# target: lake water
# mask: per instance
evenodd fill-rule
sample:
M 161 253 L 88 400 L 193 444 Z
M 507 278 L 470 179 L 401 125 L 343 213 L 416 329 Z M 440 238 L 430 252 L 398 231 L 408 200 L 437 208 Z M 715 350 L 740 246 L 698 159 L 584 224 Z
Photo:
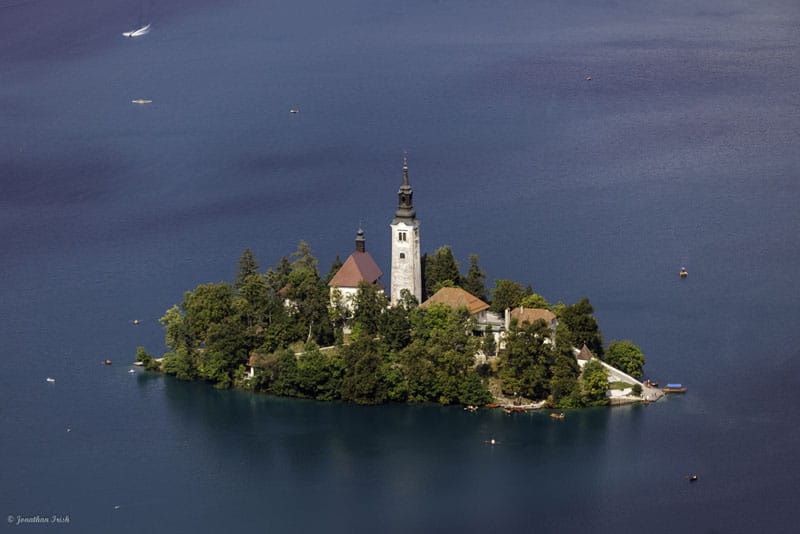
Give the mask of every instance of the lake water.
M 0 514 L 10 515 L 9 531 L 43 527 L 16 523 L 16 516 L 70 519 L 56 527 L 78 532 L 558 532 L 793 532 L 799 479 L 797 411 L 800 193 L 800 4 L 790 1 L 480 1 L 206 2 L 0 0 L 0 459 Z M 265 270 L 305 238 L 326 273 L 335 255 L 348 256 L 360 222 L 375 260 L 388 273 L 389 237 L 405 149 L 425 252 L 449 243 L 464 267 L 473 252 L 490 277 L 521 280 L 554 302 L 590 297 L 606 339 L 632 339 L 645 350 L 649 377 L 688 384 L 689 392 L 650 406 L 570 412 L 564 421 L 551 421 L 544 412 L 516 415 L 433 406 L 357 406 L 255 396 L 128 370 L 137 346 L 164 351 L 159 316 L 198 283 L 233 279 L 240 251 L 251 246 Z M 152 32 L 136 40 L 120 36 L 150 21 Z

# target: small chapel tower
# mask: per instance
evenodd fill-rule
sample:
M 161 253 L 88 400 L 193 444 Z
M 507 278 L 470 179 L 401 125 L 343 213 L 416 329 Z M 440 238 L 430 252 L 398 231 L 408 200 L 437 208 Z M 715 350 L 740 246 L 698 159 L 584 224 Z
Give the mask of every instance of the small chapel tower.
M 413 190 L 409 184 L 407 160 L 404 156 L 402 183 L 398 193 L 399 201 L 395 216 L 391 224 L 392 239 L 391 274 L 391 305 L 399 303 L 402 289 L 406 289 L 422 303 L 421 267 L 419 223 L 412 202 Z

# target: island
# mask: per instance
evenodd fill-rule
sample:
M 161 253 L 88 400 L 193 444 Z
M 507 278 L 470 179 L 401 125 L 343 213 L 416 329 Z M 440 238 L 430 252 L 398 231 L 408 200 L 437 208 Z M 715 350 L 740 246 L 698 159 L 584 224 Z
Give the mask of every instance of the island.
M 460 404 L 471 408 L 488 405 L 520 410 L 539 408 L 563 409 L 658 400 L 662 392 L 641 379 L 645 358 L 640 348 L 628 339 L 605 344 L 588 297 L 569 305 L 559 302 L 553 305 L 529 286 L 509 279 L 495 279 L 490 300 L 484 271 L 480 268 L 478 254 L 469 255 L 469 268 L 462 274 L 451 248 L 445 244 L 430 254 L 420 255 L 420 224 L 413 206 L 405 159 L 398 205 L 392 224 L 391 292 L 387 295 L 381 280 L 383 273 L 369 254 L 363 229 L 359 226 L 353 252 L 343 263 L 337 255 L 327 275 L 323 276 L 307 242 L 300 241 L 297 250 L 263 273 L 251 249 L 243 250 L 235 281 L 203 284 L 186 293 L 180 305 L 173 305 L 160 320 L 166 335 L 166 353 L 158 360 L 139 347 L 136 359 L 147 368 L 188 380 L 203 380 L 219 388 L 235 387 L 266 394 L 371 404 L 394 402 Z

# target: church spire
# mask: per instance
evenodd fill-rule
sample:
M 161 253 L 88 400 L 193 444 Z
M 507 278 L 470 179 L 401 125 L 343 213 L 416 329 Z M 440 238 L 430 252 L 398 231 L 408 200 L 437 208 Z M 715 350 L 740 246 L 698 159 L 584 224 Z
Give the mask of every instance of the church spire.
M 415 219 L 415 210 L 413 207 L 413 190 L 409 184 L 408 171 L 407 156 L 404 155 L 403 162 L 403 175 L 402 182 L 398 194 L 399 203 L 395 215 L 397 219 L 407 219 L 411 220 Z

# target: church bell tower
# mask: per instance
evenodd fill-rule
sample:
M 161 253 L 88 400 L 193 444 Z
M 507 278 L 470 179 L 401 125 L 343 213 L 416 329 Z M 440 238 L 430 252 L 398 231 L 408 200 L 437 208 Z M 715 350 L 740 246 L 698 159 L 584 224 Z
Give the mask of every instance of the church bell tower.
M 391 281 L 391 304 L 395 305 L 400 301 L 402 289 L 407 289 L 421 304 L 422 300 L 419 222 L 416 218 L 416 213 L 412 203 L 413 191 L 409 184 L 407 160 L 404 156 L 403 165 L 403 178 L 398 194 L 398 207 L 391 225 L 392 238 Z

